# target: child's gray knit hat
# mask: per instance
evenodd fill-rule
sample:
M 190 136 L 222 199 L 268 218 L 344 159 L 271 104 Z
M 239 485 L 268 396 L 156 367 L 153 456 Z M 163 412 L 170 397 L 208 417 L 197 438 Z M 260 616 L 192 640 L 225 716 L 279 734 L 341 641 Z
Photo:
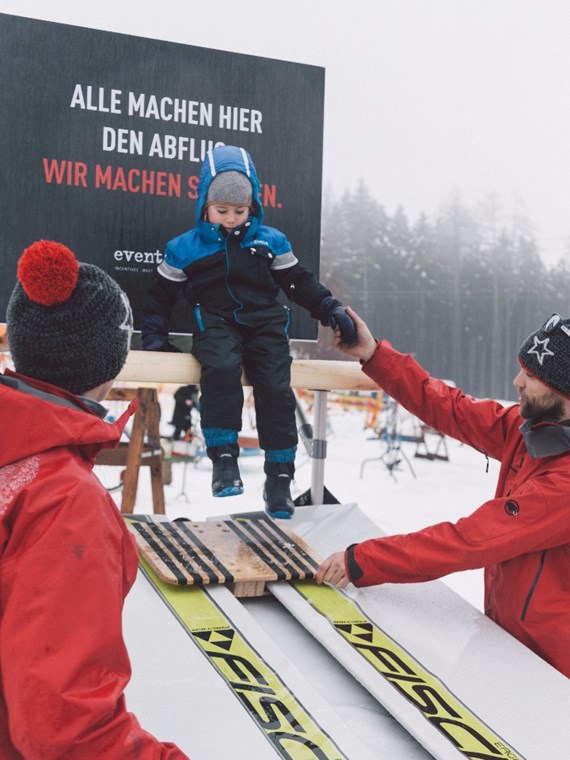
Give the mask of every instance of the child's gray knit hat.
M 217 174 L 212 180 L 207 195 L 207 204 L 218 203 L 239 206 L 250 206 L 252 201 L 252 186 L 246 175 L 238 171 L 231 170 Z

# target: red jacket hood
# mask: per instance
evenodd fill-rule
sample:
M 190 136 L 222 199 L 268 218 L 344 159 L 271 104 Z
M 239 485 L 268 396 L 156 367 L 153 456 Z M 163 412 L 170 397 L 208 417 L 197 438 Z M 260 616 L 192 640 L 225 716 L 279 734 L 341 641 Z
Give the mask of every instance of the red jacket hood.
M 118 444 L 127 421 L 134 413 L 138 405 L 138 400 L 133 400 L 118 420 L 112 423 L 106 422 L 77 397 L 61 389 L 17 374 L 7 370 L 3 376 L 25 382 L 30 388 L 13 388 L 0 382 L 0 406 L 2 421 L 2 429 L 0 437 L 0 467 L 53 448 L 62 447 L 77 447 L 86 459 L 93 460 L 100 450 L 114 447 Z M 35 395 L 34 391 L 39 391 L 39 395 Z

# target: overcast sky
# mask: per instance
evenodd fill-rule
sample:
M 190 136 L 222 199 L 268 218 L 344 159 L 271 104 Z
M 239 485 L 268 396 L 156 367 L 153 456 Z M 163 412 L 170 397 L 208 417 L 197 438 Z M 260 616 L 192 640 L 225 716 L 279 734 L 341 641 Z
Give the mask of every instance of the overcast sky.
M 490 193 L 499 195 L 506 225 L 514 214 L 524 209 L 534 224 L 534 232 L 549 264 L 568 252 L 570 245 L 570 2 L 566 0 L 323 0 L 199 0 L 100 0 L 87 4 L 73 0 L 0 0 L 0 12 L 321 66 L 326 68 L 324 182 L 338 195 L 361 179 L 390 213 L 401 203 L 413 222 L 422 211 L 432 216 L 457 187 L 466 203 L 473 206 Z

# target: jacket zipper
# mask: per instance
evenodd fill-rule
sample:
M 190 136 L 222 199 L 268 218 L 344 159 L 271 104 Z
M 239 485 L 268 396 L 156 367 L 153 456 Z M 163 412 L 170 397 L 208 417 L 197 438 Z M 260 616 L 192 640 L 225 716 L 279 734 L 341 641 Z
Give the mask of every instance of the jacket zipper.
M 521 618 L 522 622 L 525 620 L 529 605 L 542 572 L 545 560 L 547 550 L 545 548 L 541 553 L 538 570 L 532 583 L 523 607 Z
M 233 310 L 234 318 L 238 324 L 248 324 L 242 322 L 238 317 L 237 312 L 244 308 L 244 304 L 235 296 L 229 282 L 230 264 L 230 256 L 229 245 L 230 235 L 227 235 L 224 243 L 226 263 L 226 273 L 225 278 L 226 288 L 231 298 L 238 306 Z

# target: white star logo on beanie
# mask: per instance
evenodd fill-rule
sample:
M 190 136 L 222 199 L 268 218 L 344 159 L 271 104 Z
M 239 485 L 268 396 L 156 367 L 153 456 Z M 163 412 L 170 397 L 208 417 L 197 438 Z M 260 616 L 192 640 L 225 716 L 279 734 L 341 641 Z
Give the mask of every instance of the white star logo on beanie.
M 526 352 L 529 354 L 534 354 L 537 358 L 540 365 L 542 366 L 546 356 L 554 356 L 555 354 L 548 347 L 549 342 L 551 338 L 547 338 L 543 340 L 539 340 L 537 336 L 534 336 L 534 345 Z

